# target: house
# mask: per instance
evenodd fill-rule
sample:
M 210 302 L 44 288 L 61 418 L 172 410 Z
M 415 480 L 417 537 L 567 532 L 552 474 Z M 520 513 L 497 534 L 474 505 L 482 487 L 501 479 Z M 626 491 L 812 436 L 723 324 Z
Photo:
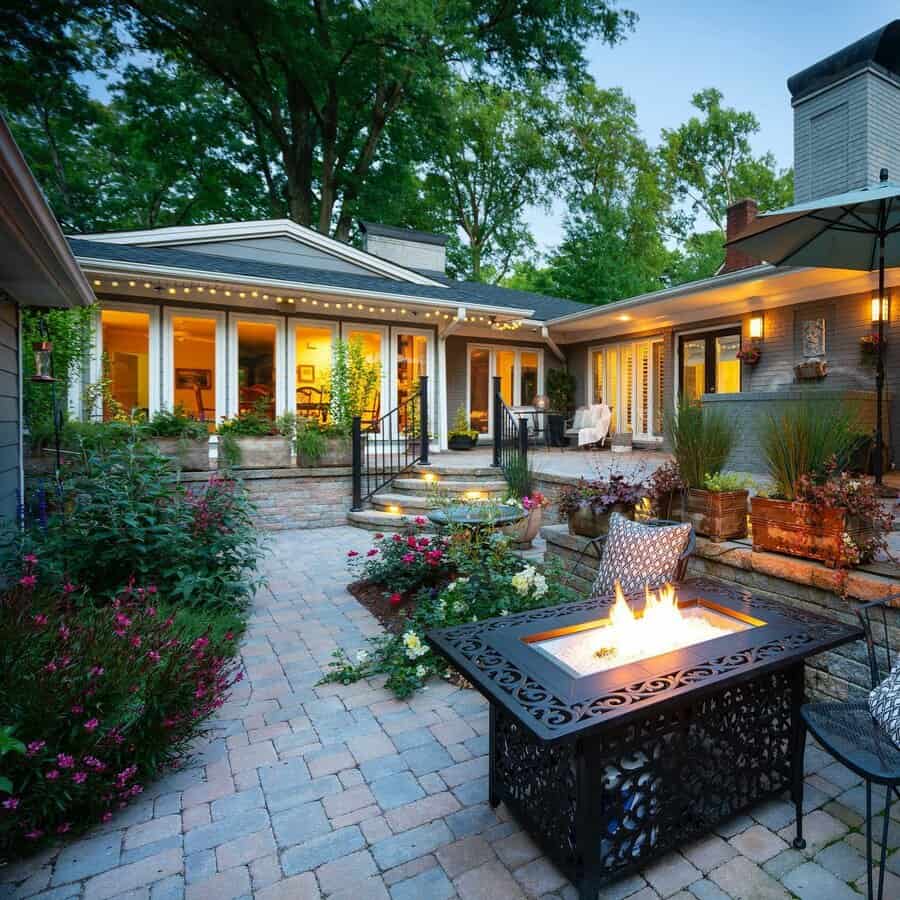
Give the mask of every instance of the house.
M 363 247 L 357 249 L 284 219 L 84 235 L 70 238 L 70 247 L 100 301 L 91 382 L 107 376 L 112 396 L 125 407 L 152 411 L 181 403 L 196 416 L 213 422 L 260 402 L 271 413 L 321 409 L 325 376 L 338 338 L 359 338 L 369 358 L 381 364 L 381 383 L 372 400 L 372 417 L 392 409 L 412 393 L 417 377 L 428 374 L 431 429 L 442 449 L 457 407 L 464 407 L 473 428 L 487 441 L 492 434 L 491 376 L 500 376 L 502 397 L 509 406 L 526 405 L 543 392 L 546 370 L 566 366 L 577 378 L 577 403 L 608 403 L 616 431 L 632 431 L 636 445 L 661 446 L 664 417 L 682 395 L 722 409 L 742 424 L 742 441 L 731 465 L 754 472 L 761 466 L 753 422 L 758 414 L 799 391 L 861 398 L 868 416 L 873 413 L 873 375 L 860 364 L 860 339 L 872 331 L 873 281 L 871 274 L 824 268 L 775 268 L 729 248 L 723 269 L 713 277 L 598 307 L 446 277 L 445 237 L 363 221 Z M 788 79 L 794 115 L 796 197 L 809 199 L 872 183 L 884 166 L 900 176 L 900 23 L 899 19 Z M 894 341 L 898 319 L 891 298 L 900 279 L 897 269 L 888 271 L 888 414 L 892 446 L 900 435 L 896 394 L 900 349 Z M 728 211 L 728 237 L 738 234 L 757 214 L 753 200 L 737 201 Z M 737 355 L 752 342 L 761 352 L 754 366 Z M 812 367 L 821 374 L 815 381 L 800 377 Z
M 20 331 L 22 307 L 66 308 L 93 303 L 93 294 L 4 120 L 0 117 L 0 290 L 0 518 L 7 522 L 15 520 L 19 501 L 23 493 L 22 418 L 22 353 L 31 351 L 21 346 Z

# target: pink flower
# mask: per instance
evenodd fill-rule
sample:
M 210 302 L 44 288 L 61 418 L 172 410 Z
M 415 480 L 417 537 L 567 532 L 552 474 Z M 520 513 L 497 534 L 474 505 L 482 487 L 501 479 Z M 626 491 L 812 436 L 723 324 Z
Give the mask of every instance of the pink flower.
M 92 732 L 98 727 L 100 723 L 98 719 L 92 718 L 84 723 L 84 727 L 87 731 Z
M 378 550 L 377 548 L 371 548 L 371 549 L 367 551 L 366 555 L 367 557 L 371 557 L 377 555 L 379 551 Z
M 44 832 L 39 829 L 33 829 L 25 833 L 25 838 L 29 840 L 37 840 L 43 837 Z
M 93 666 L 89 671 L 89 677 L 99 677 L 104 674 L 105 670 L 102 666 Z
M 395 533 L 392 537 L 392 541 L 396 543 L 400 543 L 403 539 L 401 535 L 397 533 Z
M 77 704 L 72 706 L 70 711 L 74 715 L 78 715 L 84 712 L 83 706 Z
M 207 647 L 209 643 L 209 639 L 205 637 L 198 637 L 193 643 L 191 647 L 192 651 L 201 651 Z
M 417 526 L 423 526 L 427 524 L 427 519 L 422 516 L 416 516 L 414 521 Z
M 146 590 L 148 594 L 153 595 L 157 593 L 157 589 L 156 585 L 152 584 L 147 586 Z
M 56 672 L 58 668 L 57 664 L 53 660 L 44 666 L 45 671 L 52 673 Z
M 396 592 L 390 595 L 389 601 L 390 605 L 394 607 L 398 606 L 402 603 L 403 599 L 400 593 Z
M 58 630 L 59 636 L 63 641 L 68 640 L 70 634 L 70 630 L 65 624 L 61 624 Z
M 356 550 L 352 550 L 347 553 L 347 556 L 350 558 L 356 557 L 360 555 L 359 552 L 355 551 Z
M 56 769 L 52 769 L 47 771 L 45 775 L 46 780 L 53 781 L 59 778 L 60 772 Z
M 20 801 L 18 797 L 12 796 L 2 802 L 3 808 L 10 811 L 17 809 L 19 805 Z
M 110 821 L 113 817 L 112 812 L 108 811 L 101 816 L 101 822 L 106 823 Z
M 56 830 L 58 834 L 64 834 L 68 832 L 71 827 L 71 823 L 65 822 L 58 826 Z
M 406 540 L 407 546 L 412 549 L 416 549 L 418 542 L 415 536 L 409 535 Z
M 70 582 L 66 582 L 63 587 L 63 591 L 66 595 L 73 593 L 77 590 L 76 586 Z
M 115 617 L 115 621 L 117 625 L 121 628 L 128 628 L 132 624 L 131 620 L 123 613 L 118 613 Z
M 78 771 L 73 774 L 72 779 L 74 783 L 78 784 L 82 784 L 86 781 L 88 776 L 86 772 L 82 771 Z
M 161 658 L 160 653 L 154 650 L 152 650 L 147 653 L 148 658 L 152 661 L 158 663 Z
M 38 563 L 38 558 L 34 553 L 30 553 L 23 556 L 23 561 L 30 565 L 34 565 Z
M 407 553 L 403 555 L 402 560 L 405 564 L 411 564 L 415 559 L 415 555 L 411 553 Z
M 74 757 L 68 754 L 60 753 L 57 757 L 58 766 L 63 769 L 73 768 L 74 764 Z
M 42 627 L 46 625 L 48 621 L 47 615 L 43 614 L 38 614 L 33 617 L 34 624 L 38 627 Z
M 139 636 L 134 636 L 131 641 L 131 645 L 136 648 L 140 648 L 142 643 L 142 638 Z
M 46 747 L 46 741 L 43 740 L 31 741 L 27 746 L 27 756 L 34 756 Z
M 37 582 L 37 577 L 33 575 L 29 574 L 24 576 L 19 580 L 19 584 L 28 589 L 32 589 L 36 586 Z
M 375 533 L 374 535 L 374 539 L 376 540 L 380 540 L 384 538 L 384 534 L 382 533 Z

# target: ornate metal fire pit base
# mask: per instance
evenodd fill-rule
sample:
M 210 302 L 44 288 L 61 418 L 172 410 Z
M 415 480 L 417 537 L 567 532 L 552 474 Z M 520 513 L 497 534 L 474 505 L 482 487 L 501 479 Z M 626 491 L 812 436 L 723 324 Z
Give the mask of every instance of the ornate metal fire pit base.
M 431 632 L 427 639 L 490 700 L 490 803 L 506 802 L 518 820 L 579 889 L 582 900 L 594 900 L 602 885 L 643 866 L 763 799 L 790 789 L 796 804 L 800 797 L 804 735 L 798 711 L 804 697 L 804 658 L 861 636 L 859 628 L 827 620 L 712 582 L 693 581 L 678 588 L 679 607 L 709 609 L 743 624 L 742 630 L 661 655 L 583 676 L 539 648 L 557 636 L 576 635 L 599 641 L 611 600 L 602 598 Z

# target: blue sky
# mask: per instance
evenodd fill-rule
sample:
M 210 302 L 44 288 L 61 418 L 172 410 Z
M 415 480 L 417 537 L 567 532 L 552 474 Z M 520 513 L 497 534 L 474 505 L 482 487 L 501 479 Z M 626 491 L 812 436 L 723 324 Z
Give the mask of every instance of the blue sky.
M 832 0 L 759 0 L 739 3 L 717 0 L 621 0 L 620 5 L 635 11 L 640 16 L 635 31 L 615 49 L 599 44 L 588 47 L 591 74 L 602 87 L 621 86 L 636 104 L 639 124 L 646 140 L 655 146 L 662 128 L 673 128 L 691 116 L 690 96 L 703 87 L 716 86 L 724 93 L 726 104 L 754 112 L 762 125 L 754 145 L 759 152 L 771 150 L 782 168 L 792 165 L 792 115 L 786 83 L 787 77 L 900 16 L 897 0 L 837 3 Z M 532 211 L 527 219 L 541 248 L 557 243 L 561 235 L 561 207 L 548 216 L 543 210 Z

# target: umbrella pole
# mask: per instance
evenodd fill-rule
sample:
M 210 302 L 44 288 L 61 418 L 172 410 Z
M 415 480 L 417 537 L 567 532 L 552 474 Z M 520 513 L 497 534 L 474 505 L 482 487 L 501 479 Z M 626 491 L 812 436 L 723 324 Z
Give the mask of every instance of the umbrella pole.
M 885 235 L 883 229 L 879 235 L 879 260 L 878 315 L 878 345 L 876 375 L 876 426 L 874 471 L 876 484 L 881 485 L 883 477 L 883 395 L 885 375 L 884 360 L 884 321 L 885 257 Z

